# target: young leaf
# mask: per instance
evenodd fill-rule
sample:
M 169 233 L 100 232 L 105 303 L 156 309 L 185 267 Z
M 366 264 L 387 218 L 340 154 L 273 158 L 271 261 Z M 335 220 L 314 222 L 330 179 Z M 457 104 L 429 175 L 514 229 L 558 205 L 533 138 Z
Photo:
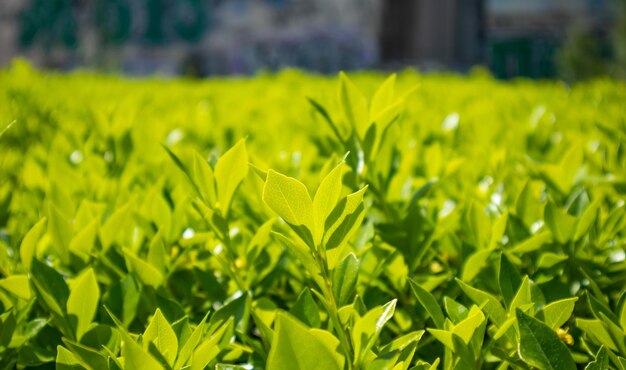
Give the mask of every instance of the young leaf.
M 320 311 L 312 296 L 309 288 L 305 288 L 300 294 L 298 298 L 290 310 L 290 314 L 297 318 L 302 322 L 313 328 L 318 328 L 321 326 Z
M 545 208 L 544 215 L 546 224 L 559 243 L 564 243 L 572 239 L 576 230 L 577 219 L 560 209 L 552 202 L 548 202 Z
M 466 218 L 467 226 L 466 230 L 469 235 L 471 240 L 477 249 L 486 248 L 488 245 L 492 229 L 491 221 L 483 208 L 479 207 L 476 202 L 472 202 L 468 208 Z
M 363 196 L 367 188 L 367 186 L 351 194 L 342 199 L 335 207 L 326 220 L 325 229 L 326 231 L 324 236 L 323 243 L 327 250 L 341 247 L 342 245 L 348 241 L 360 225 L 364 217 L 364 213 Z
M 142 349 L 142 348 L 126 331 L 120 330 L 123 342 L 122 351 L 122 355 L 124 358 L 124 364 L 126 369 L 156 369 L 154 370 L 164 369 L 160 362 L 158 361 L 148 353 Z
M 523 279 L 521 284 L 515 296 L 510 303 L 509 312 L 512 313 L 518 308 L 521 308 L 527 305 L 532 305 L 533 303 L 531 295 L 531 287 L 530 280 L 527 275 Z
M 477 307 L 473 306 L 470 310 L 466 319 L 465 319 L 453 328 L 452 332 L 457 335 L 462 339 L 465 344 L 469 345 L 472 338 L 475 332 L 479 327 L 484 326 L 486 319 L 482 311 Z
M 542 311 L 544 316 L 544 321 L 547 326 L 554 330 L 558 328 L 564 324 L 569 319 L 572 314 L 575 304 L 579 297 L 574 297 L 553 302 L 545 306 Z
M 232 332 L 232 330 L 234 321 L 233 318 L 221 323 L 219 327 L 210 335 L 210 337 L 200 344 L 194 351 L 191 357 L 191 370 L 202 370 L 206 368 L 208 364 L 218 356 L 221 351 L 223 346 L 221 344 L 226 334 Z
M 30 271 L 31 267 L 31 262 L 36 255 L 36 248 L 39 241 L 44 230 L 46 223 L 46 218 L 42 218 L 27 232 L 22 241 L 19 248 L 20 258 L 24 267 L 25 271 Z
M 153 343 L 157 349 L 170 366 L 173 364 L 178 352 L 178 340 L 171 326 L 162 314 L 160 309 L 157 309 L 143 335 L 143 347 L 147 352 L 150 343 Z
M 379 336 L 384 326 L 391 318 L 394 314 L 397 300 L 395 299 L 384 305 L 376 307 L 368 312 L 356 321 L 352 330 L 352 340 L 354 351 L 354 357 L 355 365 L 361 362 L 375 343 Z
M 316 243 L 319 244 L 325 229 L 325 222 L 330 213 L 335 206 L 341 194 L 343 169 L 343 162 L 342 162 L 332 170 L 322 181 L 313 199 L 313 208 L 314 214 L 316 235 L 315 236 Z
M 343 259 L 335 269 L 333 273 L 333 293 L 339 307 L 341 307 L 352 301 L 356 293 L 356 289 L 358 276 L 359 262 L 354 254 L 350 253 Z
M 608 352 L 605 346 L 601 346 L 596 355 L 595 360 L 589 363 L 585 368 L 585 370 L 604 370 L 609 369 L 609 357 Z
M 107 250 L 115 241 L 120 242 L 122 236 L 120 232 L 127 223 L 128 225 L 128 220 L 131 216 L 132 208 L 131 208 L 133 201 L 129 201 L 123 206 L 115 210 L 103 224 L 100 228 L 100 238 L 104 250 Z
M 49 207 L 48 217 L 49 217 L 48 231 L 51 237 L 53 244 L 53 246 L 58 255 L 65 264 L 69 263 L 69 247 L 73 234 L 71 219 L 68 219 L 54 204 L 50 204 Z
M 28 276 L 24 275 L 11 275 L 4 279 L 0 279 L 0 289 L 4 290 L 9 293 L 24 300 L 30 300 L 32 296 L 32 293 Z
M 75 322 L 76 338 L 80 339 L 89 328 L 97 309 L 100 296 L 100 291 L 93 268 L 89 268 L 77 277 L 70 286 L 70 292 L 67 304 L 67 312 L 70 318 L 70 322 Z
M 59 344 L 57 347 L 56 365 L 56 369 L 61 370 L 79 370 L 83 369 L 79 362 L 73 354 L 69 350 Z
M 269 169 L 263 192 L 263 201 L 286 222 L 291 225 L 298 226 L 304 226 L 313 237 L 315 232 L 313 209 L 313 203 L 304 184 L 293 178 L 282 175 Z
M 213 170 L 205 158 L 194 152 L 193 169 L 193 180 L 203 199 L 208 205 L 213 206 L 217 200 L 217 195 L 215 185 L 215 178 Z
M 237 188 L 246 176 L 248 171 L 248 156 L 244 139 L 243 139 L 221 156 L 215 167 L 215 179 L 217 186 L 217 197 L 220 209 L 222 210 L 223 214 L 227 214 L 230 206 L 231 200 Z
M 458 279 L 455 279 L 465 294 L 477 305 L 483 308 L 483 310 L 492 321 L 499 327 L 506 321 L 507 314 L 506 312 L 500 303 L 495 297 L 488 293 L 477 289 L 470 286 Z
M 60 317 L 65 317 L 67 299 L 69 296 L 69 289 L 63 277 L 54 269 L 36 259 L 33 258 L 31 268 L 31 277 L 37 292 L 40 297 L 50 309 Z
M 106 358 L 99 352 L 93 349 L 65 338 L 64 337 L 63 341 L 65 345 L 69 348 L 74 355 L 74 357 L 84 368 L 91 369 L 104 369 L 108 368 L 108 364 Z
M 445 317 L 441 309 L 434 296 L 429 292 L 424 289 L 416 282 L 411 279 L 408 279 L 410 284 L 413 292 L 416 297 L 420 303 L 426 310 L 433 320 L 436 327 L 440 329 L 444 329 L 444 323 Z
M 532 317 L 525 314 L 518 308 L 516 315 L 520 331 L 519 354 L 523 361 L 530 365 L 541 369 L 552 370 L 575 370 L 576 366 L 568 349 L 565 344 L 561 342 L 557 334 L 542 322 Z
M 279 313 L 276 320 L 275 335 L 274 333 L 272 344 L 267 363 L 267 368 L 275 370 L 289 370 L 293 369 L 308 370 L 322 369 L 333 370 L 343 370 L 345 359 L 338 351 L 339 341 L 328 332 L 318 331 L 327 335 L 322 336 L 316 335 L 314 329 L 308 329 L 302 324 L 285 313 Z
M 474 279 L 488 264 L 489 259 L 494 252 L 494 251 L 490 249 L 480 250 L 470 256 L 465 262 L 463 269 L 462 276 L 462 280 L 466 281 L 470 281 Z
M 194 350 L 200 342 L 204 333 L 206 324 L 205 324 L 208 317 L 208 312 L 204 317 L 202 321 L 198 324 L 188 339 L 182 345 L 179 352 L 175 363 L 174 368 L 178 369 L 185 366 L 192 355 Z
M 347 120 L 350 124 L 357 132 L 362 139 L 364 134 L 369 125 L 368 116 L 369 111 L 368 108 L 367 100 L 353 83 L 352 83 L 344 72 L 340 72 L 339 79 L 338 101 Z
M 506 255 L 507 254 L 502 253 L 500 257 L 500 264 L 498 277 L 500 290 L 505 303 L 508 306 L 518 290 L 522 282 L 522 279 L 519 273 L 515 267 L 510 261 Z
M 394 102 L 395 96 L 395 90 L 396 74 L 394 73 L 385 80 L 380 86 L 377 90 L 372 99 L 370 110 L 370 117 L 372 117 L 372 121 L 376 121 L 376 117 L 377 117 L 387 108 Z
M 140 281 L 145 285 L 156 287 L 160 286 L 163 282 L 163 275 L 154 267 L 148 263 L 138 257 L 131 251 L 127 248 L 123 248 L 124 255 L 128 269 L 136 274 Z
M 457 324 L 466 318 L 469 312 L 469 311 L 466 307 L 454 300 L 446 296 L 445 296 L 443 300 L 446 312 L 454 324 Z

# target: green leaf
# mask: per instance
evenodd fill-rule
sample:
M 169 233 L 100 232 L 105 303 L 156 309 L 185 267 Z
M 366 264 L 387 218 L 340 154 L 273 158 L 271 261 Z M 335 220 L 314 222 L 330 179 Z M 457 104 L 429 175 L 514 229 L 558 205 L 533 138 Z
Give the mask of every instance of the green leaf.
M 222 343 L 225 335 L 232 332 L 234 320 L 231 318 L 220 325 L 209 338 L 203 341 L 194 351 L 191 358 L 191 370 L 202 370 L 206 368 L 208 364 L 218 356 L 222 349 Z
M 298 226 L 304 226 L 308 231 L 312 238 L 315 233 L 313 209 L 313 203 L 304 184 L 293 178 L 282 175 L 273 170 L 269 170 L 263 191 L 263 201 L 286 222 L 291 225 Z M 305 240 L 309 245 L 312 240 Z
M 544 230 L 538 232 L 527 239 L 521 243 L 517 244 L 508 251 L 512 253 L 523 254 L 535 251 L 539 249 L 546 244 L 552 241 L 552 234 L 549 230 Z
M 483 310 L 492 321 L 499 327 L 506 321 L 507 314 L 506 312 L 500 303 L 495 297 L 488 293 L 477 289 L 470 286 L 458 279 L 455 279 L 465 294 L 477 305 L 483 308 Z
M 392 317 L 395 311 L 397 299 L 395 299 L 382 306 L 378 306 L 368 312 L 362 317 L 357 319 L 351 332 L 354 351 L 354 357 L 355 365 L 362 362 L 369 350 L 373 347 L 381 332 L 384 326 Z
M 309 288 L 305 288 L 300 294 L 291 309 L 290 314 L 297 318 L 302 322 L 313 328 L 318 328 L 321 326 L 320 311 L 312 296 Z
M 486 319 L 482 311 L 478 307 L 474 306 L 470 309 L 467 317 L 457 325 L 453 328 L 452 332 L 457 335 L 462 339 L 464 343 L 469 345 L 472 338 L 475 332 L 479 327 L 484 326 Z
M 48 231 L 51 237 L 54 249 L 63 262 L 67 264 L 69 263 L 69 246 L 73 236 L 72 223 L 71 219 L 68 219 L 54 204 L 50 204 L 49 207 L 48 217 L 49 217 Z
M 66 305 L 69 295 L 69 289 L 63 277 L 54 269 L 36 259 L 33 258 L 31 268 L 32 280 L 39 296 L 48 307 L 51 310 L 60 317 L 65 317 Z
M 352 253 L 350 253 L 338 264 L 333 273 L 333 293 L 339 307 L 341 307 L 349 303 L 353 300 L 356 293 L 357 282 L 358 278 L 359 262 L 356 256 Z
M 88 225 L 74 235 L 69 245 L 69 250 L 80 257 L 85 261 L 88 260 L 96 239 L 99 223 L 98 219 L 93 219 Z
M 2 353 L 5 348 L 9 347 L 11 342 L 16 330 L 17 322 L 14 310 L 10 310 L 1 314 L 0 315 L 0 353 Z
M 466 318 L 469 312 L 467 308 L 453 299 L 449 298 L 450 297 L 445 296 L 443 300 L 445 309 L 452 322 L 455 324 L 457 324 Z
M 604 345 L 609 349 L 613 351 L 619 351 L 618 346 L 609 332 L 601 320 L 595 319 L 582 319 L 578 318 L 576 321 L 576 327 L 583 331 L 593 342 L 599 345 Z
M 377 117 L 387 108 L 394 103 L 395 95 L 395 83 L 397 77 L 395 73 L 387 78 L 379 87 L 373 97 L 370 109 L 370 116 L 372 119 L 372 121 L 376 121 L 376 117 Z
M 0 279 L 0 289 L 4 290 L 9 293 L 15 296 L 24 300 L 30 300 L 32 296 L 29 279 L 26 275 L 11 275 L 4 279 Z
M 576 229 L 577 221 L 576 217 L 570 215 L 560 209 L 552 202 L 548 202 L 544 211 L 544 216 L 546 224 L 558 242 L 565 243 L 573 238 Z
M 143 335 L 143 347 L 147 352 L 150 342 L 154 344 L 156 348 L 171 367 L 178 353 L 178 340 L 171 326 L 162 314 L 160 309 L 157 309 Z
M 179 170 L 183 172 L 186 177 L 191 185 L 193 189 L 197 196 L 202 196 L 202 191 L 198 187 L 198 183 L 196 180 L 196 173 L 193 173 L 187 169 L 187 168 L 180 158 L 170 149 L 164 145 L 162 145 L 163 148 L 172 160 Z M 202 175 L 201 173 L 197 173 L 198 177 Z
M 549 252 L 544 252 L 539 258 L 537 262 L 537 267 L 547 269 L 551 268 L 557 265 L 562 262 L 566 261 L 569 257 L 565 254 L 560 254 Z
M 493 249 L 497 247 L 505 233 L 508 220 L 508 212 L 505 211 L 493 224 L 491 232 L 491 235 L 488 247 L 489 249 Z
M 44 231 L 46 224 L 46 218 L 42 218 L 27 232 L 22 241 L 19 248 L 20 258 L 24 267 L 25 271 L 30 271 L 31 267 L 31 262 L 36 255 L 36 251 L 37 245 Z
M 276 321 L 275 333 L 267 363 L 267 368 L 275 370 L 289 370 L 293 369 L 306 370 L 324 369 L 331 370 L 343 370 L 345 359 L 338 351 L 339 341 L 330 333 L 316 329 L 308 329 L 302 324 L 285 313 L 278 313 Z
M 605 346 L 601 346 L 596 355 L 595 360 L 589 363 L 585 368 L 585 370 L 604 370 L 609 369 L 609 357 L 608 352 Z
M 200 342 L 204 334 L 206 323 L 208 317 L 208 313 L 203 319 L 196 327 L 187 341 L 181 347 L 176 360 L 174 367 L 176 369 L 184 367 L 192 356 L 193 352 Z
M 64 338 L 63 341 L 65 345 L 69 348 L 74 355 L 75 359 L 83 366 L 88 369 L 94 370 L 107 369 L 108 365 L 106 358 L 100 353 L 90 348 L 83 345 Z
M 338 100 L 340 103 L 341 108 L 348 122 L 356 131 L 362 139 L 369 125 L 368 114 L 369 113 L 367 101 L 363 95 L 347 76 L 344 72 L 340 72 L 339 77 L 339 81 Z
M 67 301 L 67 311 L 71 322 L 75 322 L 76 338 L 80 339 L 89 328 L 97 309 L 100 296 L 100 291 L 93 268 L 88 268 L 71 283 L 69 297 Z
M 586 234 L 591 226 L 596 220 L 600 207 L 602 203 L 602 199 L 597 199 L 591 203 L 579 217 L 578 220 L 576 230 L 574 237 L 575 240 L 578 240 Z
M 142 347 L 125 331 L 121 330 L 122 340 L 123 340 L 122 353 L 124 360 L 125 369 L 164 369 L 160 362 L 158 361 L 148 353 L 142 349 Z
M 194 155 L 193 166 L 193 180 L 201 196 L 208 205 L 213 206 L 217 200 L 217 195 L 215 181 L 215 176 L 213 170 L 207 161 L 195 151 Z
M 531 293 L 531 287 L 530 280 L 527 275 L 523 279 L 521 284 L 515 296 L 510 303 L 509 312 L 512 313 L 518 308 L 521 308 L 533 304 Z
M 128 222 L 132 210 L 131 206 L 133 202 L 129 201 L 123 206 L 116 209 L 102 225 L 100 228 L 100 238 L 104 250 L 106 250 L 115 242 L 121 242 L 121 237 L 123 236 L 120 232 Z
M 481 271 L 483 269 L 488 266 L 489 259 L 494 251 L 490 249 L 480 250 L 470 256 L 465 262 L 463 266 L 462 280 L 466 281 L 470 281 L 474 279 Z
M 313 99 L 307 96 L 308 101 L 312 106 L 324 119 L 324 120 L 329 126 L 335 135 L 338 140 L 345 145 L 345 141 L 337 126 L 330 116 L 325 108 L 319 103 Z
M 126 248 L 122 248 L 128 269 L 136 274 L 142 284 L 154 287 L 158 287 L 162 284 L 164 279 L 162 274 L 154 267 L 148 263 L 136 256 L 133 252 Z
M 506 255 L 507 254 L 502 253 L 500 257 L 500 264 L 498 277 L 500 290 L 503 298 L 507 306 L 508 306 L 518 290 L 522 282 L 522 278 L 517 270 L 510 261 Z
M 365 215 L 363 201 L 363 196 L 367 188 L 365 187 L 345 197 L 338 203 L 330 214 L 326 221 L 325 228 L 326 231 L 324 236 L 323 243 L 327 250 L 340 247 L 347 242 L 359 227 Z
M 491 227 L 492 229 L 491 221 L 483 208 L 479 207 L 476 202 L 472 202 L 467 210 L 466 221 L 467 222 L 466 231 L 474 245 L 477 249 L 486 248 L 490 240 L 491 234 Z
M 438 303 L 434 296 L 429 292 L 423 288 L 416 282 L 411 279 L 408 279 L 410 284 L 413 292 L 416 297 L 420 303 L 426 310 L 433 320 L 436 327 L 440 329 L 444 329 L 444 323 L 445 317 Z
M 343 169 L 343 161 L 333 169 L 322 181 L 313 199 L 313 207 L 315 223 L 315 240 L 318 245 L 321 241 L 325 229 L 325 223 L 330 213 L 337 203 L 341 194 Z
M 56 370 L 82 370 L 83 368 L 79 362 L 73 354 L 69 350 L 59 344 L 57 347 L 56 365 Z
M 224 214 L 228 214 L 232 198 L 239 185 L 247 175 L 248 169 L 248 156 L 244 139 L 243 139 L 221 156 L 215 167 L 215 180 L 217 187 L 217 196 L 219 207 Z
M 520 331 L 520 341 L 518 349 L 519 354 L 523 361 L 530 365 L 541 369 L 550 370 L 575 370 L 576 366 L 573 360 L 570 352 L 566 346 L 559 338 L 555 332 L 539 320 L 525 314 L 518 308 L 516 315 Z
M 542 311 L 544 316 L 544 321 L 547 326 L 554 330 L 562 326 L 571 316 L 574 310 L 575 304 L 578 299 L 577 297 L 574 297 L 553 302 L 545 306 Z

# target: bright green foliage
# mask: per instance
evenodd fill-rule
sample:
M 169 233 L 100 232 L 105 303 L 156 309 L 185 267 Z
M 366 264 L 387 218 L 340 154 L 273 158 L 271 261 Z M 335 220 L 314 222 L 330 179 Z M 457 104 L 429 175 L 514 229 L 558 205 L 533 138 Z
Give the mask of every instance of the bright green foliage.
M 498 82 L 479 72 L 467 76 L 421 75 L 411 70 L 387 77 L 377 73 L 341 74 L 337 77 L 310 76 L 296 71 L 239 79 L 179 80 L 132 80 L 83 72 L 67 75 L 43 74 L 18 61 L 0 76 L 0 368 L 116 369 L 325 369 L 464 370 L 601 369 L 626 370 L 626 108 L 626 85 L 602 79 L 573 86 L 547 81 Z
M 547 326 L 538 320 L 531 317 L 518 310 L 517 313 L 517 318 L 520 334 L 519 354 L 523 361 L 531 365 L 541 369 L 554 370 L 563 370 L 576 369 L 576 366 L 569 351 L 564 343 L 562 343 L 556 333 Z

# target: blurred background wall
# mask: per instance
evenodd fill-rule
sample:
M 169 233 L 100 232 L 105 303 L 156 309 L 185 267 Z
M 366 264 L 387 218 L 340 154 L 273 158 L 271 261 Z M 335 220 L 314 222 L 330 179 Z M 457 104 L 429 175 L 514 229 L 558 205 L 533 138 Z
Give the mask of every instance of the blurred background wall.
M 78 67 L 118 70 L 130 74 L 184 74 L 197 76 L 253 73 L 261 69 L 275 70 L 286 67 L 298 67 L 326 73 L 365 68 L 394 69 L 415 65 L 424 70 L 445 70 L 466 71 L 477 64 L 487 67 L 497 76 L 504 78 L 523 76 L 540 78 L 559 76 L 569 79 L 590 77 L 600 74 L 622 74 L 626 44 L 625 0 L 121 0 L 0 0 L 0 65 L 7 65 L 14 57 L 25 57 L 37 66 L 67 70 Z

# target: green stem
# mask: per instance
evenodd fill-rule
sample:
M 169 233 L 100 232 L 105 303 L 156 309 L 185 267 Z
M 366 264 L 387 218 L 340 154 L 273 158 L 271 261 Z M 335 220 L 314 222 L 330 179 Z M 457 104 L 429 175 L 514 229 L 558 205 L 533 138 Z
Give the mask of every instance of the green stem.
M 326 298 L 329 317 L 338 336 L 347 361 L 349 370 L 353 370 L 352 351 L 350 342 L 344 330 L 339 317 L 337 305 L 333 294 L 332 283 L 326 262 L 325 255 L 323 248 L 319 248 L 315 253 L 315 257 L 319 268 L 322 273 L 322 276 L 327 286 L 321 286 L 322 292 L 325 298 Z

